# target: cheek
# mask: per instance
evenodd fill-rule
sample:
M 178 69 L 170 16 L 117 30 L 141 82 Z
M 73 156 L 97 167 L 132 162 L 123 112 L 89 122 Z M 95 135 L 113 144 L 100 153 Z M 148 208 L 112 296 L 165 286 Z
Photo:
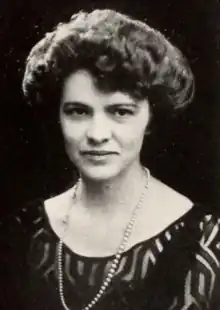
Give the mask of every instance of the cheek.
M 129 152 L 133 152 L 136 153 L 141 151 L 145 134 L 148 126 L 150 117 L 148 113 L 143 113 L 141 116 L 134 120 L 134 122 L 124 128 L 124 134 L 122 134 L 124 146 Z
M 140 124 L 136 124 L 132 126 L 128 126 L 128 127 L 123 129 L 123 131 L 121 131 L 121 138 L 123 142 L 125 148 L 129 151 L 136 151 L 141 149 L 145 133 L 145 130 L 146 126 L 140 126 Z
M 72 157 L 78 147 L 77 147 L 80 142 L 80 138 L 78 136 L 78 131 L 70 125 L 65 123 L 61 123 L 61 130 L 66 151 L 69 156 Z
M 69 124 L 65 123 L 61 123 L 61 132 L 62 132 L 65 149 L 65 151 L 69 158 L 71 160 L 73 164 L 76 164 L 78 155 L 78 151 L 80 148 L 81 138 L 80 140 L 79 133 L 75 127 Z
M 143 140 L 145 133 L 147 129 L 147 127 L 149 123 L 149 114 L 145 115 L 145 113 L 143 113 L 140 117 L 136 118 L 133 123 L 129 127 L 127 131 L 127 135 L 130 136 L 131 140 L 135 141 L 138 143 Z
M 69 141 L 71 138 L 71 127 L 65 122 L 61 122 L 60 125 L 62 134 L 65 142 Z
M 61 124 L 61 131 L 65 142 L 68 143 L 73 143 L 79 141 L 82 134 L 80 128 L 77 128 L 76 124 L 72 124 L 71 122 L 66 121 L 62 121 Z

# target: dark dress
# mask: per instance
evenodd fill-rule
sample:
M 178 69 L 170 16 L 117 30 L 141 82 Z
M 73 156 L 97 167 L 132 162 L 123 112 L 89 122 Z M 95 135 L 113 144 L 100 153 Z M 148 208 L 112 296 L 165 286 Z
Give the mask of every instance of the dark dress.
M 196 204 L 191 210 L 156 236 L 137 244 L 123 254 L 116 275 L 104 296 L 94 308 L 96 310 L 107 309 L 123 310 L 220 310 L 220 222 L 218 212 L 207 213 L 202 205 Z M 1 287 L 0 310 L 22 309 L 35 310 L 60 310 L 64 309 L 60 301 L 59 294 L 57 272 L 57 248 L 58 238 L 50 226 L 42 201 L 38 201 L 21 210 L 15 215 L 7 217 L 0 225 L 1 249 Z M 95 296 L 105 276 L 113 257 L 84 257 L 72 252 L 68 247 L 64 245 L 63 258 L 64 286 L 65 301 L 71 310 L 80 310 Z

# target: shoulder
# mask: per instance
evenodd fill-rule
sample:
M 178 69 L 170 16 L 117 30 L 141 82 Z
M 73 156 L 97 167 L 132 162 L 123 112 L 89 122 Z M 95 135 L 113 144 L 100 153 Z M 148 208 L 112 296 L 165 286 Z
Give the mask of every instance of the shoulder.
M 184 211 L 187 211 L 191 209 L 193 205 L 193 202 L 187 197 L 161 181 L 153 177 L 152 176 L 150 187 L 151 187 L 150 191 L 154 198 L 155 203 L 159 205 L 166 205 L 166 208 L 172 208 L 173 210 L 174 211 L 178 209 L 184 213 Z
M 0 290 L 1 288 L 0 305 L 0 309 L 12 309 L 15 305 L 20 309 L 24 309 L 24 304 L 26 304 L 27 297 L 26 293 L 28 288 L 28 271 L 27 258 L 31 235 L 31 232 L 35 224 L 38 220 L 40 216 L 40 212 L 41 200 L 34 200 L 24 206 L 1 218 L 0 223 L 0 234 L 1 254 L 0 258 L 1 270 L 1 277 Z
M 143 215 L 142 217 L 143 221 L 143 225 L 146 227 L 145 221 L 148 219 L 150 220 L 148 227 L 154 226 L 150 235 L 154 235 L 167 228 L 186 214 L 192 209 L 194 204 L 191 200 L 155 178 L 151 177 L 149 184 L 148 191 L 146 197 L 146 203 L 147 207 L 143 209 Z
M 152 190 L 152 195 L 154 196 L 155 206 L 160 210 L 160 214 L 163 214 L 164 216 L 170 223 L 175 222 L 183 218 L 186 225 L 187 226 L 198 231 L 200 238 L 200 246 L 208 248 L 215 248 L 216 255 L 219 255 L 219 262 L 220 260 L 220 212 L 219 208 L 210 206 L 200 203 L 196 203 L 192 202 L 189 198 L 176 191 L 172 188 L 161 182 L 156 179 L 153 179 Z
M 22 236 L 23 236 L 27 235 L 28 231 L 30 231 L 33 225 L 42 215 L 42 211 L 41 211 L 43 204 L 42 200 L 40 199 L 36 199 L 27 203 L 22 207 L 4 216 L 0 219 L 0 239 L 2 243 L 1 244 L 5 242 L 10 244 L 10 242 L 12 242 L 16 245 L 16 240 Z
M 53 216 L 54 218 L 54 216 L 58 218 L 62 217 L 66 212 L 69 207 L 69 202 L 73 195 L 73 188 L 71 188 L 66 191 L 61 193 L 61 194 L 51 197 L 45 200 L 44 203 L 45 210 L 49 218 Z
M 185 278 L 185 292 L 187 292 L 186 296 L 192 303 L 192 297 L 196 300 L 202 302 L 206 301 L 209 306 L 208 309 L 219 309 L 220 305 L 220 297 L 219 293 L 220 283 L 220 214 L 218 210 L 206 211 L 209 207 L 198 205 L 198 210 L 195 214 L 199 216 L 194 217 L 194 221 L 190 225 L 193 230 L 188 235 L 188 245 L 192 244 L 192 247 L 189 252 L 193 255 L 193 260 L 191 260 L 190 266 Z M 200 207 L 201 212 L 198 211 Z M 192 233 L 194 229 L 194 233 Z

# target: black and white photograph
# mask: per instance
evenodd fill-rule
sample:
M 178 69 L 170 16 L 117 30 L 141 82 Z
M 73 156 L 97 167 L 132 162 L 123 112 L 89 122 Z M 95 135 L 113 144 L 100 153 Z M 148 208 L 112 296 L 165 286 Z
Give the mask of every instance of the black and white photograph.
M 216 0 L 135 0 L 80 0 L 28 0 L 0 0 L 0 15 L 1 154 L 0 265 L 0 310 L 220 310 L 220 2 Z

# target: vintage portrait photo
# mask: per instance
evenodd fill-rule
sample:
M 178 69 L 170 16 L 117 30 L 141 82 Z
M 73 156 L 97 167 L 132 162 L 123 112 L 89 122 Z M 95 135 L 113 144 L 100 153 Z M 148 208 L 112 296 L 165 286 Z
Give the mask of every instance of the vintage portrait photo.
M 1 123 L 1 162 L 0 261 L 0 310 L 216 310 L 220 310 L 220 3 L 216 0 L 188 0 L 180 2 L 176 0 L 98 0 L 94 1 L 2 0 L 0 4 Z

